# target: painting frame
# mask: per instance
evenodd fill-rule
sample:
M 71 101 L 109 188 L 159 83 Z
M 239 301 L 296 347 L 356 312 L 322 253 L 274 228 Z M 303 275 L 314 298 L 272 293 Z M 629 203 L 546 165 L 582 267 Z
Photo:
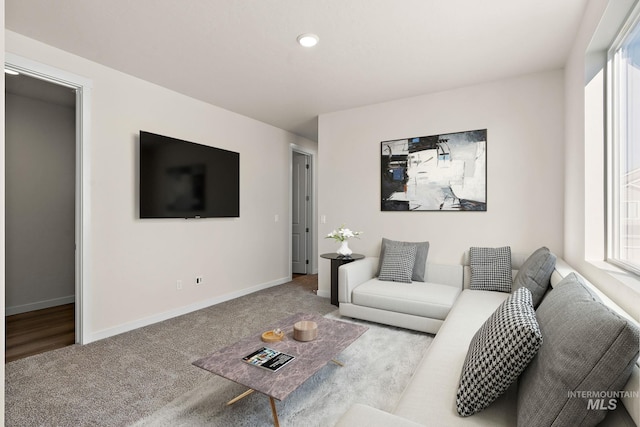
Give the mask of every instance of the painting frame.
M 487 212 L 487 129 L 474 130 L 381 141 L 380 146 L 381 176 L 381 211 L 400 211 L 409 212 L 440 211 L 457 212 L 464 211 Z

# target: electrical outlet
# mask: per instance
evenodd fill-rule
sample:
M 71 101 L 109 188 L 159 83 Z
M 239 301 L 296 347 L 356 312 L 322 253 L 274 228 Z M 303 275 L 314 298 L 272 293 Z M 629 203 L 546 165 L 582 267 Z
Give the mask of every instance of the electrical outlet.
M 181 290 L 183 289 L 183 285 L 182 280 L 177 280 L 176 284 L 176 288 L 177 290 Z
M 197 276 L 196 279 L 196 286 L 198 286 L 202 284 L 203 282 L 203 276 Z

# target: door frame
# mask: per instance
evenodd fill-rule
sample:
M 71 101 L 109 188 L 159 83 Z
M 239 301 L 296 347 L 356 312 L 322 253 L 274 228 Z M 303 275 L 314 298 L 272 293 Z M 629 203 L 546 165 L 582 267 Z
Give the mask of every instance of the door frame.
M 90 203 L 91 199 L 90 186 L 90 115 L 92 80 L 11 53 L 5 52 L 5 68 L 13 70 L 25 75 L 74 89 L 76 93 L 76 142 L 75 225 L 76 244 L 75 257 L 75 343 L 84 344 L 90 342 L 89 333 L 90 329 L 88 303 L 90 299 L 90 262 L 91 258 L 90 253 L 91 244 L 90 235 Z
M 289 220 L 288 224 L 289 228 L 289 277 L 292 278 L 292 266 L 293 258 L 292 247 L 293 227 L 292 223 L 293 217 L 293 153 L 295 152 L 309 157 L 309 174 L 308 178 L 309 204 L 309 209 L 307 215 L 307 220 L 309 225 L 310 231 L 307 242 L 307 250 L 309 261 L 310 262 L 307 269 L 307 274 L 313 274 L 317 273 L 316 250 L 317 229 L 315 219 L 316 215 L 315 210 L 315 182 L 314 178 L 315 164 L 315 153 L 302 147 L 292 143 L 289 152 L 289 164 L 290 168 L 289 175 Z

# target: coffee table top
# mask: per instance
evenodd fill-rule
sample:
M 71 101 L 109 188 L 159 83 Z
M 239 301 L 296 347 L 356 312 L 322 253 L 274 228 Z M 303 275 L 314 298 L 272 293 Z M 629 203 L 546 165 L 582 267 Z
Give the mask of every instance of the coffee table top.
M 327 319 L 317 314 L 297 313 L 254 335 L 243 338 L 234 344 L 219 350 L 194 362 L 194 365 L 281 401 L 339 354 L 368 329 L 367 327 L 350 323 Z M 261 348 L 268 347 L 295 356 L 294 360 L 277 372 L 273 372 L 242 362 L 243 357 Z M 310 320 L 318 323 L 318 335 L 315 340 L 308 342 L 296 341 L 293 337 L 293 324 L 303 320 Z M 261 332 L 278 328 L 285 332 L 283 340 L 278 342 L 266 343 L 261 340 Z

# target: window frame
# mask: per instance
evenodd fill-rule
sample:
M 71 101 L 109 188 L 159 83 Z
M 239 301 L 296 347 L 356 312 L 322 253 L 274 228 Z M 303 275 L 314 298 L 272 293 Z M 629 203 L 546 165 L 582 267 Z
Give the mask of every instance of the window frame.
M 621 143 L 626 144 L 628 116 L 626 107 L 628 98 L 618 96 L 623 91 L 628 95 L 626 75 L 626 71 L 619 54 L 622 47 L 636 28 L 640 26 L 640 2 L 633 9 L 628 16 L 610 47 L 607 54 L 606 91 L 606 189 L 606 261 L 624 270 L 634 274 L 640 276 L 640 263 L 630 262 L 620 257 L 621 232 L 621 181 L 620 177 L 621 153 Z

